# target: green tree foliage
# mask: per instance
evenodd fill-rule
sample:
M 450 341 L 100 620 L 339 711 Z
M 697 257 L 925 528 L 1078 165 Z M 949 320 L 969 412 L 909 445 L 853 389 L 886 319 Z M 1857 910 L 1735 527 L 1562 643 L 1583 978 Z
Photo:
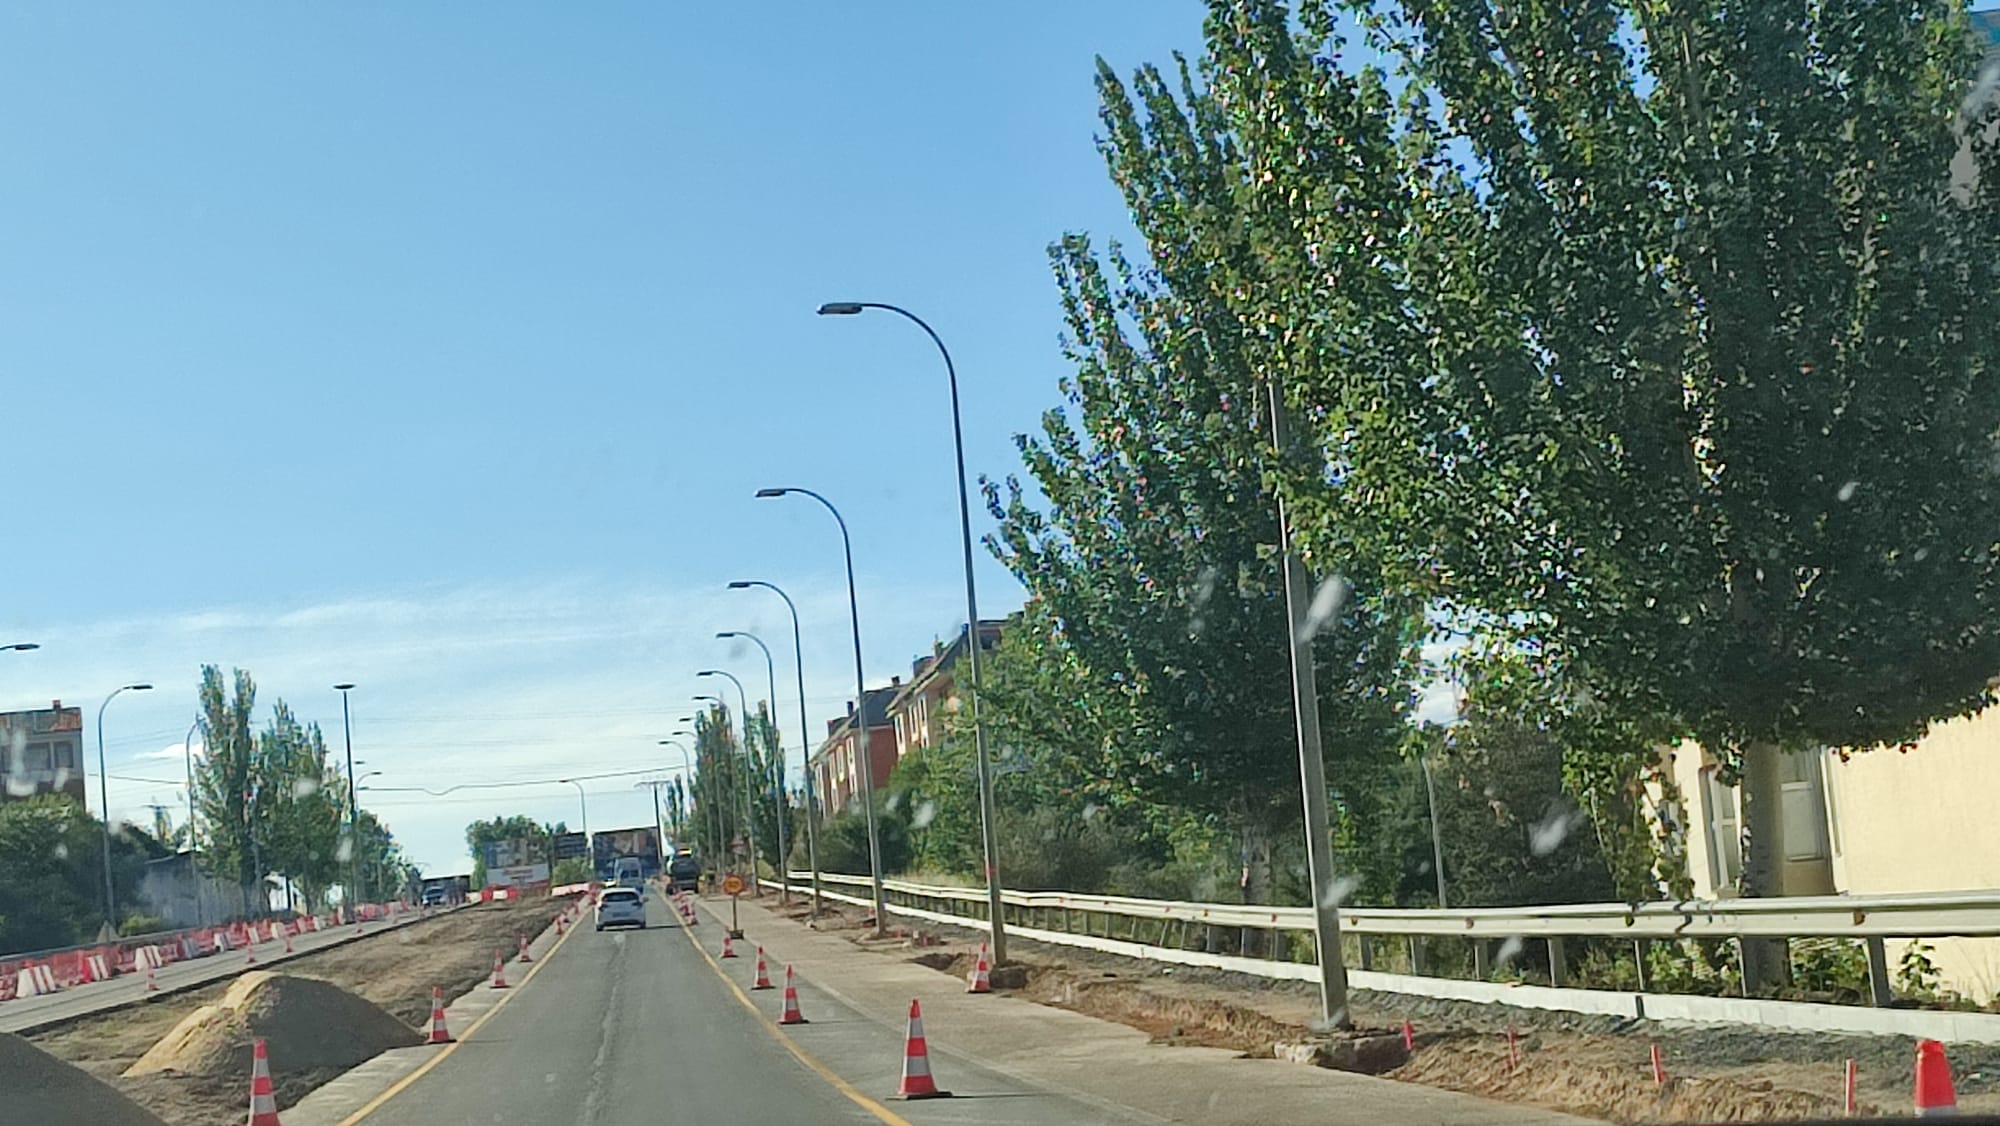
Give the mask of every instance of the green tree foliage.
M 696 773 L 690 793 L 694 808 L 692 828 L 700 845 L 700 853 L 718 863 L 731 854 L 731 843 L 745 836 L 744 816 L 746 775 L 741 746 L 728 708 L 716 705 L 696 715 L 695 763 Z
M 1068 325 L 1064 349 L 1077 370 L 1063 385 L 1068 405 L 1045 416 L 1041 437 L 1018 439 L 1027 470 L 1048 502 L 1043 509 L 1011 480 L 1005 501 L 989 486 L 989 501 L 1001 523 L 994 547 L 1032 596 L 1024 623 L 1041 644 L 1036 682 L 1097 744 L 1073 748 L 1093 764 L 1106 800 L 1188 811 L 1239 834 L 1255 897 L 1268 895 L 1273 840 L 1297 834 L 1300 807 L 1275 501 L 1266 479 L 1274 471 L 1259 309 L 1242 307 L 1234 293 L 1252 271 L 1250 216 L 1239 207 L 1245 171 L 1222 104 L 1183 66 L 1175 82 L 1148 66 L 1127 86 L 1100 63 L 1104 157 L 1146 245 L 1149 266 L 1131 263 L 1115 245 L 1101 257 L 1084 236 L 1068 236 L 1051 251 Z M 1368 792 L 1346 783 L 1396 752 L 1420 627 L 1417 606 L 1380 583 L 1367 557 L 1343 545 L 1325 544 L 1313 562 L 1325 581 L 1315 648 L 1329 781 L 1340 817 L 1366 823 Z M 1340 480 L 1321 477 L 1323 493 L 1344 493 Z
M 67 795 L 41 795 L 0 804 L 0 953 L 21 952 L 76 944 L 90 939 L 103 921 L 102 823 Z M 121 904 L 136 904 L 146 861 L 164 850 L 135 827 L 123 826 L 112 834 L 114 889 Z
M 1995 106 L 1965 104 L 1976 60 L 1960 0 L 1862 6 L 1802 0 L 1741 4 L 1419 2 L 1347 5 L 1400 64 L 1409 94 L 1399 132 L 1378 106 L 1357 117 L 1352 92 L 1381 85 L 1375 75 L 1346 73 L 1326 5 L 1304 4 L 1300 41 L 1277 2 L 1213 0 L 1209 28 L 1215 78 L 1251 174 L 1259 260 L 1273 265 L 1272 283 L 1248 297 L 1267 315 L 1273 364 L 1297 377 L 1322 441 L 1344 441 L 1366 483 L 1346 506 L 1320 503 L 1317 477 L 1289 480 L 1316 543 L 1341 544 L 1359 528 L 1377 538 L 1380 554 L 1454 603 L 1526 625 L 1565 668 L 1627 715 L 1661 715 L 1745 768 L 1745 892 L 1773 888 L 1776 754 L 1790 748 L 1908 743 L 1935 721 L 1984 707 L 2000 656 L 1993 520 L 2000 381 L 1992 378 L 2000 316 L 2000 153 L 1989 139 Z M 1402 170 L 1396 193 L 1355 196 L 1350 169 L 1385 165 L 1393 135 Z M 1977 136 L 1978 189 L 1954 196 L 1946 172 L 1963 136 Z M 1354 294 L 1386 289 L 1404 298 L 1401 317 L 1354 316 Z
M 218 666 L 203 666 L 199 699 L 204 752 L 196 764 L 195 799 L 204 840 L 200 855 L 202 867 L 216 876 L 232 880 L 244 891 L 246 911 L 260 881 L 258 836 L 260 812 L 256 803 L 258 764 L 253 720 L 256 688 L 250 673 L 235 669 L 232 684 L 225 685 Z

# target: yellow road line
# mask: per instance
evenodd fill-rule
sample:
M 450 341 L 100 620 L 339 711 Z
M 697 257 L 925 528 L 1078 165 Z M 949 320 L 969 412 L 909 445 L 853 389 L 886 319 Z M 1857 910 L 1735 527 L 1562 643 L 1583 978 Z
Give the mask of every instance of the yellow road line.
M 726 974 L 716 958 L 708 952 L 691 930 L 683 926 L 683 930 L 696 950 L 742 1005 L 756 1017 L 758 1025 L 766 1030 L 801 1063 L 844 1096 L 871 1114 L 886 1126 L 912 1126 L 909 1122 L 862 1092 L 804 1050 L 765 1016 L 737 983 Z
M 579 928 L 580 924 L 568 927 L 565 932 L 513 987 L 442 1049 L 342 1121 L 338 1126 L 355 1126 L 427 1073 L 455 1051 L 507 1003 L 548 963 L 559 948 Z

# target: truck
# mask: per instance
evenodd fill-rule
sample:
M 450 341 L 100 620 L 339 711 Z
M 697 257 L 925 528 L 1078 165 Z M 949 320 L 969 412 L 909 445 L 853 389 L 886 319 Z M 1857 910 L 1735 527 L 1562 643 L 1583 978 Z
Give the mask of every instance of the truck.
M 636 860 L 638 874 L 642 880 L 656 877 L 662 873 L 662 845 L 657 826 L 599 832 L 592 835 L 592 867 L 597 880 L 607 883 L 617 881 L 622 874 L 630 875 L 632 864 L 620 865 L 619 860 Z

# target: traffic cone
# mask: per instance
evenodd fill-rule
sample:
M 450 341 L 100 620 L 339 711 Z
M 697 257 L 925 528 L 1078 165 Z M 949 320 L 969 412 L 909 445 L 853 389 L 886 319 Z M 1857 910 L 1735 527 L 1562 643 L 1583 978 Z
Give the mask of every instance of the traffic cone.
M 901 1081 L 896 1097 L 904 1099 L 924 1099 L 950 1096 L 951 1092 L 938 1089 L 931 1074 L 918 1000 L 913 999 L 910 1008 L 908 1032 Z
M 254 951 L 254 944 L 246 944 L 244 948 L 246 955 L 245 965 L 253 966 L 257 964 L 257 960 Z
M 504 977 L 504 951 L 496 951 L 491 986 L 495 989 L 510 988 Z
M 1948 1061 L 1942 1043 L 1933 1039 L 1924 1039 L 1917 1042 L 1916 1051 L 1914 1097 L 1916 1117 L 1956 1115 L 1956 1098 Z
M 766 990 L 774 988 L 768 974 L 764 952 L 760 944 L 756 949 L 756 957 L 755 977 L 751 989 L 756 990 Z
M 448 1031 L 441 986 L 434 986 L 432 1000 L 432 1022 L 427 1044 L 439 1044 L 450 1043 L 452 1039 Z
M 979 994 L 991 992 L 987 944 L 982 941 L 968 983 L 967 993 Z
M 285 953 L 290 954 L 294 952 L 290 930 L 283 931 L 283 943 Z
M 533 959 L 530 953 L 528 939 L 524 935 L 519 937 L 519 951 L 516 961 L 523 963 L 533 962 Z
M 736 958 L 737 956 L 733 949 L 731 936 L 725 932 L 720 957 L 726 959 Z
M 270 1072 L 265 1039 L 259 1037 L 254 1041 L 253 1054 L 253 1070 L 249 1108 L 248 1126 L 280 1126 Z
M 1415 1047 L 1414 1038 L 1415 1034 L 1413 1024 L 1407 1018 L 1402 1024 L 1402 1035 L 1405 1046 L 1406 1052 L 1413 1052 Z
M 800 1012 L 796 990 L 793 983 L 793 967 L 787 964 L 784 992 L 784 1010 L 778 1022 L 781 1025 L 791 1025 L 809 1023 Z

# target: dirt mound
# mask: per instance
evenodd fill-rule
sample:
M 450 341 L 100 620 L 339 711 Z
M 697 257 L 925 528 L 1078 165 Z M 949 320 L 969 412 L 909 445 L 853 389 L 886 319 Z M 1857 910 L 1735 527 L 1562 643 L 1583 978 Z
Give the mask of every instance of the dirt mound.
M 216 1004 L 202 1006 L 186 1017 L 124 1072 L 127 1078 L 163 1072 L 247 1077 L 250 1073 L 253 1039 L 265 1038 L 273 1074 L 355 1066 L 389 1049 L 414 1045 L 422 1040 L 416 1031 L 376 1005 L 327 981 L 257 970 L 237 978 Z
M 39 1049 L 21 1037 L 0 1032 L 0 1091 L 4 1091 L 4 1114 L 7 1122 L 90 1123 L 94 1126 L 165 1126 L 165 1122 L 96 1077 Z

